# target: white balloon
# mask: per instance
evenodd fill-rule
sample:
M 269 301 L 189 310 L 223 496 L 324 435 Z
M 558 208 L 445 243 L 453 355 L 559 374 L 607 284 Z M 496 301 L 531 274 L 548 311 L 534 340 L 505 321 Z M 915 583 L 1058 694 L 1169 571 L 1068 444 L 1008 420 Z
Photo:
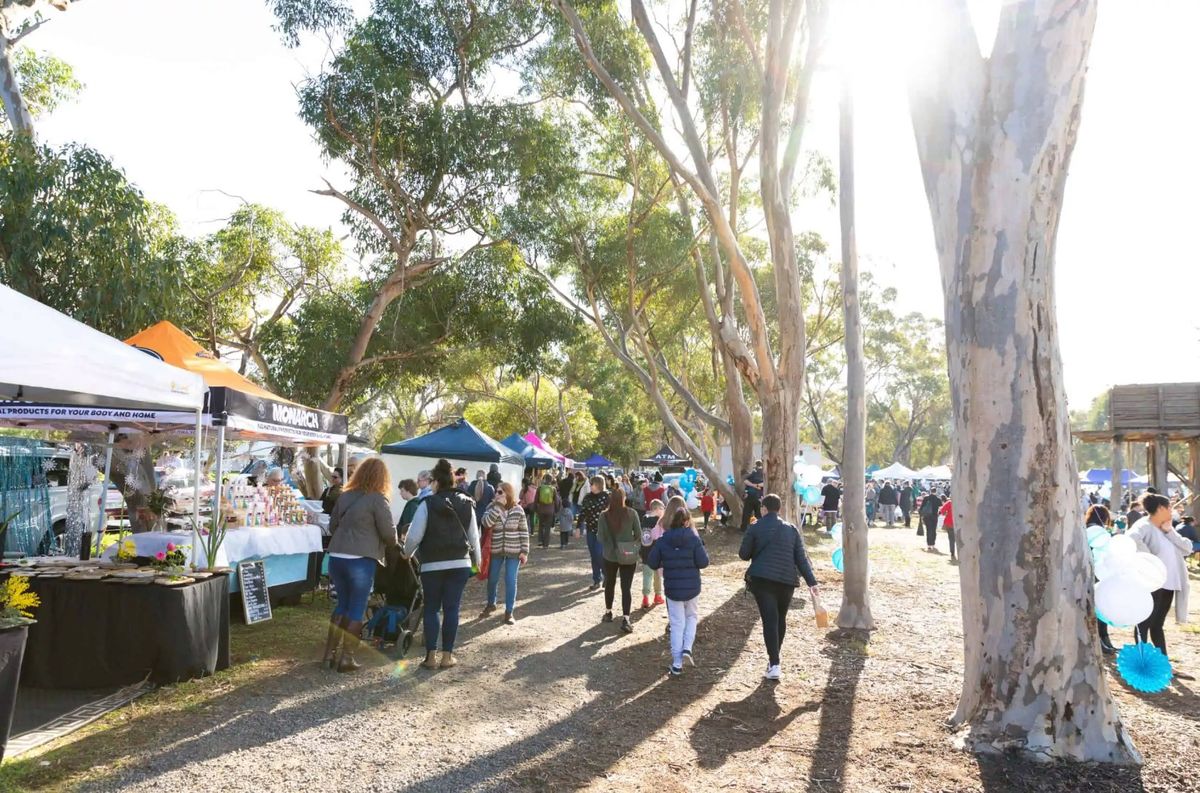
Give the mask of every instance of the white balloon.
M 1153 611 L 1153 601 L 1149 589 L 1137 577 L 1127 574 L 1120 574 L 1102 580 L 1095 586 L 1096 608 L 1113 627 L 1131 627 L 1145 620 Z
M 796 477 L 800 477 L 804 473 L 806 466 L 798 460 L 793 464 L 793 471 Z
M 1144 552 L 1138 552 L 1133 557 L 1129 565 L 1130 573 L 1138 578 L 1152 591 L 1162 588 L 1167 581 L 1167 569 L 1163 561 L 1153 554 Z
M 1107 545 L 1106 554 L 1110 555 L 1127 556 L 1132 556 L 1138 552 L 1136 542 L 1130 537 L 1126 535 L 1116 535 Z
M 1127 556 L 1115 555 L 1105 552 L 1100 557 L 1095 566 L 1095 574 L 1096 578 L 1102 581 L 1120 574 L 1131 572 L 1131 557 Z

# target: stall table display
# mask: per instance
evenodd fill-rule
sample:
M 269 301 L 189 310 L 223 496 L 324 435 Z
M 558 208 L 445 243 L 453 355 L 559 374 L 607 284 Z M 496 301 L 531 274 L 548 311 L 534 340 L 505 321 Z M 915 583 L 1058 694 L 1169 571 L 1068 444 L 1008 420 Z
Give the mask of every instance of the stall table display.
M 313 524 L 242 527 L 228 530 L 216 557 L 215 566 L 234 568 L 239 562 L 262 559 L 266 564 L 267 582 L 273 599 L 277 600 L 315 588 L 318 582 L 320 559 L 322 551 L 322 528 Z M 139 556 L 152 558 L 160 551 L 165 552 L 169 543 L 178 546 L 192 545 L 199 565 L 204 563 L 200 549 L 200 538 L 187 531 L 173 532 L 148 532 L 127 535 L 127 539 L 132 540 Z M 230 593 L 238 593 L 239 585 L 236 575 L 230 575 L 228 584 Z M 115 553 L 115 545 L 105 551 L 108 557 Z
M 29 576 L 31 589 L 40 597 L 36 623 L 30 626 L 20 683 L 38 688 L 81 689 L 127 685 L 148 678 L 156 684 L 174 683 L 208 675 L 230 666 L 229 636 L 230 608 L 225 574 L 191 574 L 171 579 L 158 570 L 61 559 L 7 565 L 0 574 Z

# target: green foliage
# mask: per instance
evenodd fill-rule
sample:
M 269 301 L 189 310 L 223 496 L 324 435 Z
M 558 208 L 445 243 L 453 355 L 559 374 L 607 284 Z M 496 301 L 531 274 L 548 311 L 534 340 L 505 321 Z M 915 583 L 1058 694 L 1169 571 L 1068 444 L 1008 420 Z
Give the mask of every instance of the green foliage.
M 167 246 L 162 236 L 168 224 L 160 211 L 150 207 L 141 194 L 107 158 L 92 149 L 74 144 L 55 149 L 7 135 L 0 137 L 0 281 L 91 326 L 121 338 L 163 318 L 174 318 L 179 301 L 183 271 L 166 253 Z
M 525 380 L 514 383 L 500 390 L 494 398 L 485 398 L 471 402 L 464 411 L 464 417 L 493 438 L 502 438 L 514 432 L 524 433 L 535 426 L 542 438 L 563 454 L 578 454 L 585 450 L 593 448 L 598 434 L 597 423 L 590 409 L 592 398 L 588 392 L 576 387 L 569 387 L 561 391 L 552 383 L 543 377 L 536 388 L 536 412 L 535 407 L 535 389 L 532 382 Z
M 897 460 L 915 468 L 948 462 L 950 447 L 950 400 L 942 323 L 918 314 L 897 316 L 890 307 L 896 296 L 895 288 L 880 288 L 867 272 L 860 277 L 860 298 L 867 380 L 867 461 L 885 465 Z M 806 408 L 802 413 L 802 439 L 823 445 L 830 456 L 840 460 L 846 406 L 844 330 L 840 290 L 835 269 L 807 282 L 806 304 L 810 307 L 807 322 L 809 353 L 807 360 Z
M 14 52 L 13 67 L 18 79 L 21 95 L 34 118 L 51 112 L 60 105 L 73 99 L 82 91 L 83 85 L 76 77 L 71 65 L 51 55 L 20 47 Z M 6 124 L 4 118 L 0 116 L 0 125 Z
M 483 350 L 494 365 L 511 365 L 521 372 L 532 372 L 546 348 L 574 334 L 577 321 L 549 295 L 544 285 L 518 279 L 521 264 L 510 245 L 498 245 L 478 250 L 453 268 L 447 269 L 412 288 L 389 306 L 369 344 L 364 366 L 357 371 L 348 387 L 346 406 L 361 404 L 403 375 L 434 376 L 465 350 Z M 264 334 L 262 350 L 274 382 L 295 400 L 317 405 L 328 395 L 358 329 L 358 321 L 378 290 L 374 282 L 349 278 L 311 296 L 288 318 Z

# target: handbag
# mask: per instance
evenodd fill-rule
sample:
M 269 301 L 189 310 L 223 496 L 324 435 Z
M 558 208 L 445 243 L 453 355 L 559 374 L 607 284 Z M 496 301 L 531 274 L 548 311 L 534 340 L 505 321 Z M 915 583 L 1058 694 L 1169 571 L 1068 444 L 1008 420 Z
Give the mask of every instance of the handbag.
M 635 565 L 639 558 L 641 544 L 639 539 L 633 541 L 617 539 L 616 544 L 618 565 Z M 628 521 L 622 524 L 623 533 L 628 525 Z

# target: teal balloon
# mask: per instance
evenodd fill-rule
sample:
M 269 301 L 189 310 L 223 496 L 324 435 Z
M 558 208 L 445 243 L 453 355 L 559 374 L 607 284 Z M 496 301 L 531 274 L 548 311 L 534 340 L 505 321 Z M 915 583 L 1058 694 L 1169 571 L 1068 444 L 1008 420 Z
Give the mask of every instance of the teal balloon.
M 830 529 L 831 538 L 840 545 L 842 540 L 843 527 L 841 522 L 833 524 L 835 525 Z
M 802 495 L 804 488 L 803 484 L 799 480 L 793 481 L 793 490 L 796 495 Z
M 804 489 L 803 497 L 805 501 L 810 504 L 817 504 L 821 499 L 820 489 L 815 486 L 809 486 Z
M 726 480 L 727 484 L 731 486 L 735 484 L 735 481 L 733 475 L 728 475 Z
M 834 569 L 839 572 L 843 572 L 844 568 L 844 558 L 843 549 L 839 547 L 833 551 L 831 559 Z

